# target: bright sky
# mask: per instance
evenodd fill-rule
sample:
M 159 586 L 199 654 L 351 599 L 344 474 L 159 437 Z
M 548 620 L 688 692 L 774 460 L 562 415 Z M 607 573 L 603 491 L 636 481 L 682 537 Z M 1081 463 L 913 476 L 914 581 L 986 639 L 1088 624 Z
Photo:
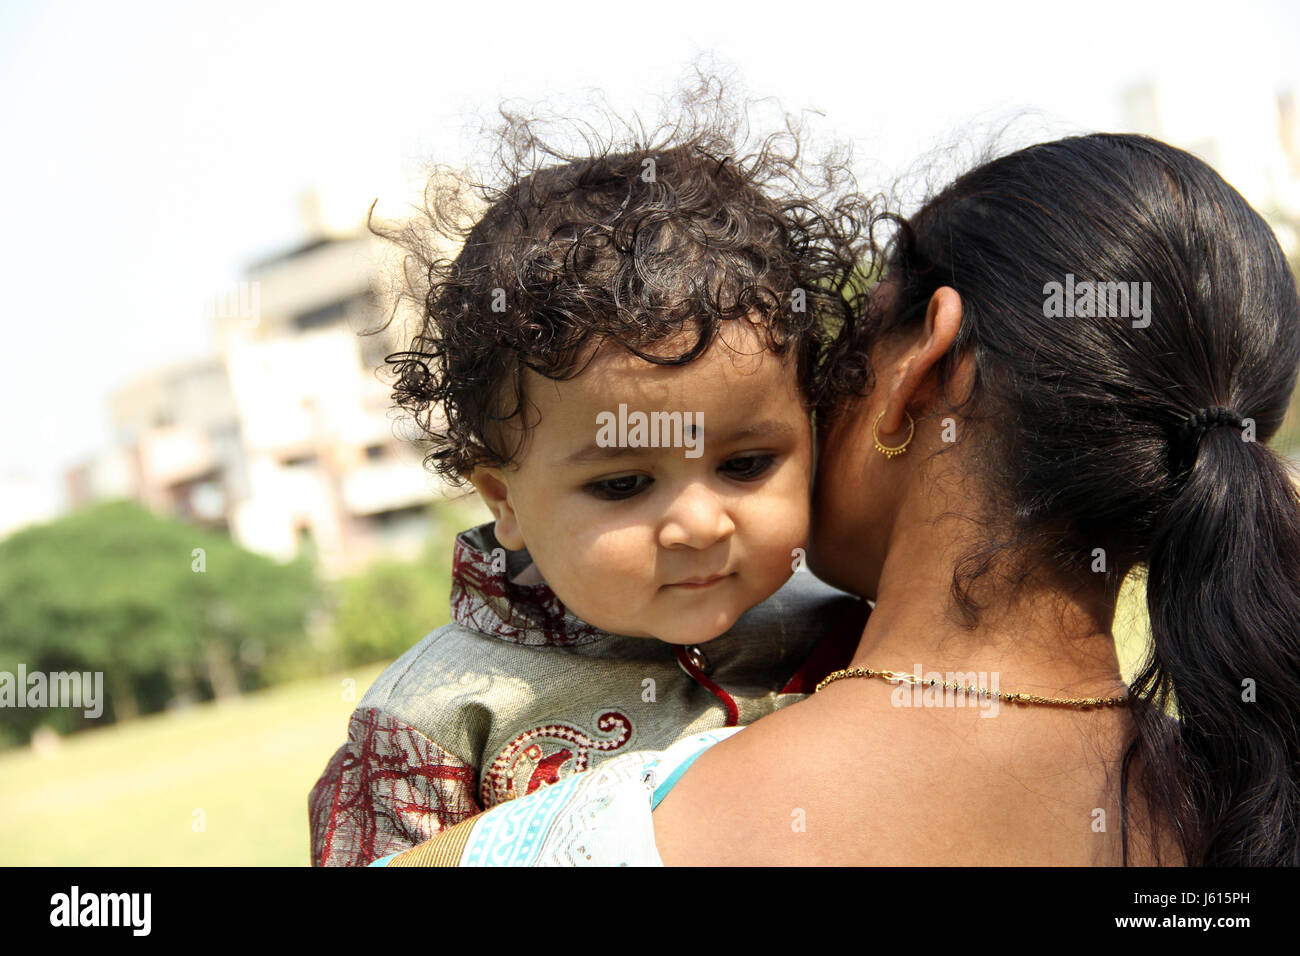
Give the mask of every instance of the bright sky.
M 850 4 L 842 0 L 728 4 L 658 0 L 653 3 L 379 2 L 5 2 L 0 11 L 0 116 L 6 145 L 0 156 L 7 226 L 0 238 L 7 301 L 0 357 L 0 388 L 6 410 L 0 472 L 60 481 L 61 470 L 92 455 L 109 442 L 107 395 L 135 374 L 161 364 L 211 351 L 204 301 L 239 278 L 245 263 L 300 240 L 299 194 L 314 184 L 326 191 L 327 214 L 363 210 L 376 195 L 389 212 L 416 198 L 420 160 L 467 158 L 466 126 L 508 97 L 529 101 L 597 87 L 620 109 L 646 108 L 649 96 L 669 94 L 702 51 L 738 72 L 751 96 L 777 96 L 785 108 L 822 110 L 822 128 L 853 139 L 864 170 L 896 171 L 926 150 L 953 142 L 958 132 L 1032 109 L 1039 138 L 1122 126 L 1121 90 L 1152 76 L 1196 93 L 1210 127 L 1229 130 L 1243 103 L 1300 83 L 1300 5 L 1282 2 L 1143 4 L 1127 0 L 1054 8 L 1042 3 Z

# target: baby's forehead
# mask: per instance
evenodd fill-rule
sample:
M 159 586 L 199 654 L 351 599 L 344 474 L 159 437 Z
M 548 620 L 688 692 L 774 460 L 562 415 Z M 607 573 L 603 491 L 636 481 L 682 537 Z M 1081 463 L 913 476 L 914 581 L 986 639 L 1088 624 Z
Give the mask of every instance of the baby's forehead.
M 593 349 L 581 364 L 581 371 L 556 391 L 573 401 L 686 401 L 693 397 L 717 399 L 719 390 L 730 390 L 737 393 L 769 389 L 797 379 L 797 368 L 792 353 L 779 354 L 753 329 L 722 330 L 702 353 L 688 362 L 675 363 L 650 361 L 632 352 L 623 345 L 607 342 Z M 696 341 L 683 339 L 643 349 L 646 354 L 658 358 L 674 359 L 688 352 Z
M 594 350 L 582 371 L 572 378 L 556 381 L 529 370 L 525 383 L 525 416 L 517 425 L 525 431 L 530 459 L 555 463 L 569 462 L 594 446 L 602 447 L 613 434 L 632 436 L 637 427 L 681 427 L 683 437 L 713 436 L 707 440 L 729 442 L 760 435 L 774 440 L 807 433 L 810 416 L 799 385 L 796 360 L 789 352 L 781 354 L 768 347 L 761 335 L 732 334 L 718 338 L 697 358 L 681 365 L 654 364 L 620 347 L 606 346 Z M 681 351 L 651 353 L 677 356 Z

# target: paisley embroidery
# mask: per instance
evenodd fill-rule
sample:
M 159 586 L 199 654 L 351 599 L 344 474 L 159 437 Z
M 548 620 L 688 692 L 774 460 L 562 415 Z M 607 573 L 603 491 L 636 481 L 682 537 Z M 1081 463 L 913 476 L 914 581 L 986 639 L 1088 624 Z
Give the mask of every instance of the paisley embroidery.
M 597 718 L 596 727 L 602 737 L 594 737 L 573 724 L 555 723 L 525 731 L 514 738 L 495 759 L 483 775 L 480 790 L 482 806 L 486 808 L 527 794 L 587 768 L 592 753 L 609 753 L 621 748 L 631 740 L 633 733 L 632 722 L 624 713 L 608 710 Z

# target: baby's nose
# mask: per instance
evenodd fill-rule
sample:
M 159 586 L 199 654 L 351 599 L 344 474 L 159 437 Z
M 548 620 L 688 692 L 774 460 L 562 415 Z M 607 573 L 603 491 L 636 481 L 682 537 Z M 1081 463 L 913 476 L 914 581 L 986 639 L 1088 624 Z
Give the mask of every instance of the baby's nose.
M 660 527 L 659 538 L 661 546 L 667 548 L 680 547 L 705 548 L 729 536 L 736 530 L 728 509 L 716 493 L 700 485 L 691 485 L 674 499 Z

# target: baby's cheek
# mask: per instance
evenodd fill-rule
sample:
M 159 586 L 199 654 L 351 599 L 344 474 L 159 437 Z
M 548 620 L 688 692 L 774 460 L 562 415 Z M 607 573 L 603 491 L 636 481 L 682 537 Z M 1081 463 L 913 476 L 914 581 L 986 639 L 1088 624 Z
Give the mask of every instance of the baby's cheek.
M 653 568 L 645 559 L 643 551 L 631 556 L 618 549 L 607 549 L 592 547 L 584 556 L 580 567 L 575 568 L 574 582 L 588 597 L 589 602 L 597 604 L 608 612 L 625 612 L 643 603 L 642 594 L 653 577 Z
M 565 590 L 568 596 L 561 594 L 558 587 L 553 588 L 570 613 L 589 624 L 614 633 L 635 633 L 639 626 L 636 611 L 638 605 L 633 603 L 632 596 L 618 589 L 625 588 L 627 583 L 605 569 L 598 573 L 591 573 L 568 578 Z
M 807 507 L 802 501 L 792 502 L 787 501 L 780 506 L 775 506 L 765 511 L 758 521 L 755 539 L 747 550 L 754 556 L 767 585 L 780 585 L 793 571 L 802 556 L 806 554 L 809 517 Z

